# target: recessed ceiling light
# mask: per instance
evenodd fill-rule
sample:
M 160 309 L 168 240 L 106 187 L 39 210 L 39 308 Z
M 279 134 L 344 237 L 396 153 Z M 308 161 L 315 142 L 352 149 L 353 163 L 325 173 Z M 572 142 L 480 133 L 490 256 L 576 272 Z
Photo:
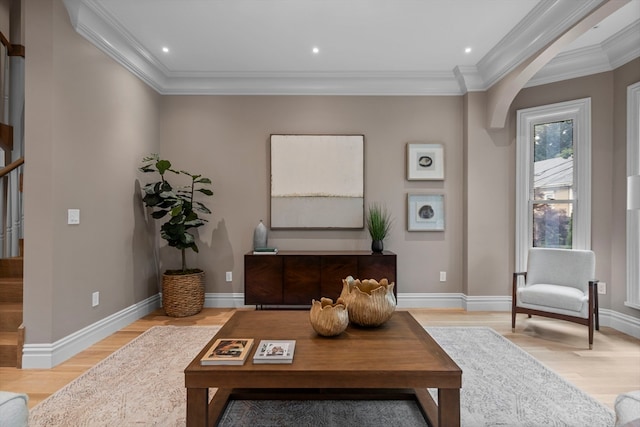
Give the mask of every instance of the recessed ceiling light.
M 165 53 L 168 53 L 169 52 L 169 48 L 165 46 L 166 47 L 162 47 L 162 51 Z
M 464 52 L 468 54 L 469 53 L 471 53 L 472 49 L 471 47 L 466 47 L 464 51 Z
M 312 51 L 314 54 L 318 54 L 319 53 L 319 49 L 318 47 L 314 47 L 313 46 Z

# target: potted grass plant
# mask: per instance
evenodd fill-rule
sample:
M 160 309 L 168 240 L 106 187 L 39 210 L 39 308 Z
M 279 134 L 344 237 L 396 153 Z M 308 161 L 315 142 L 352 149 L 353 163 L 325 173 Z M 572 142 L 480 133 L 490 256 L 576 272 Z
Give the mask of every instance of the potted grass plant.
M 212 196 L 214 192 L 207 186 L 211 185 L 211 179 L 182 170 L 173 169 L 170 160 L 161 159 L 156 153 L 143 158 L 140 172 L 157 174 L 160 179 L 143 185 L 143 203 L 152 210 L 151 216 L 155 219 L 166 219 L 160 229 L 160 234 L 170 247 L 174 247 L 181 252 L 181 269 L 167 270 L 163 273 L 162 294 L 163 307 L 168 316 L 183 317 L 196 314 L 202 310 L 204 303 L 204 271 L 198 268 L 188 268 L 186 261 L 186 250 L 190 249 L 198 253 L 198 247 L 191 231 L 205 224 L 208 221 L 199 215 L 212 213 L 202 202 L 195 200 L 195 195 Z M 169 175 L 176 177 L 183 176 L 188 184 L 174 187 L 168 180 Z
M 366 225 L 372 240 L 371 249 L 373 253 L 382 253 L 384 248 L 383 243 L 384 238 L 387 236 L 391 228 L 392 223 L 392 219 L 390 214 L 386 207 L 378 203 L 371 203 L 368 208 L 366 218 Z

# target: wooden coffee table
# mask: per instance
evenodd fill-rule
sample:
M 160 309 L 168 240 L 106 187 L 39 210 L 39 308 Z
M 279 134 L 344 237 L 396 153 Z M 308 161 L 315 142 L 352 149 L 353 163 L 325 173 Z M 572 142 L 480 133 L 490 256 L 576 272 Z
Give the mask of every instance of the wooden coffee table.
M 460 425 L 460 394 L 462 371 L 457 365 L 408 312 L 396 311 L 389 321 L 377 328 L 362 328 L 351 325 L 339 337 L 319 337 L 310 324 L 308 310 L 291 311 L 237 311 L 185 369 L 185 383 L 187 390 L 187 426 L 208 426 L 217 424 L 230 399 L 278 399 L 282 400 L 311 399 L 377 399 L 381 400 L 404 399 L 415 400 L 432 426 L 456 427 Z M 201 366 L 199 361 L 215 338 L 254 338 L 255 344 L 243 366 Z M 293 364 L 252 364 L 252 357 L 260 339 L 296 339 Z M 434 401 L 426 388 L 438 388 L 438 405 Z M 209 388 L 218 388 L 210 403 Z

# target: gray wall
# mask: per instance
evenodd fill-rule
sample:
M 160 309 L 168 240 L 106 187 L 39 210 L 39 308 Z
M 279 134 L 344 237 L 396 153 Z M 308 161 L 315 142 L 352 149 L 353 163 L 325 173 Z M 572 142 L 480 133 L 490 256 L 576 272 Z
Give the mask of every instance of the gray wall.
M 67 13 L 61 1 L 37 0 L 26 3 L 26 79 L 24 207 L 25 217 L 25 322 L 27 343 L 52 342 L 147 298 L 158 292 L 154 261 L 154 242 L 140 202 L 136 168 L 143 154 L 159 150 L 159 106 L 160 96 L 77 34 L 71 27 Z M 80 209 L 81 224 L 72 226 L 66 224 L 68 208 Z M 91 294 L 100 291 L 100 306 L 91 307 Z
M 212 178 L 215 196 L 207 201 L 214 212 L 208 224 L 199 230 L 200 254 L 189 253 L 189 263 L 207 270 L 207 293 L 243 292 L 243 254 L 251 249 L 253 229 L 261 218 L 268 222 L 269 190 L 269 134 L 274 133 L 361 133 L 365 135 L 365 202 L 385 202 L 395 217 L 394 227 L 384 246 L 398 254 L 398 288 L 400 293 L 464 293 L 470 296 L 509 296 L 514 234 L 515 109 L 590 96 L 593 103 L 594 179 L 593 246 L 598 256 L 598 274 L 611 288 L 601 305 L 640 318 L 639 312 L 623 307 L 624 228 L 622 224 L 624 180 L 617 164 L 625 158 L 623 86 L 640 78 L 638 60 L 614 72 L 523 90 L 514 103 L 507 130 L 488 132 L 484 127 L 485 93 L 473 93 L 457 97 L 160 96 L 73 31 L 62 1 L 33 0 L 26 4 L 27 80 L 25 206 L 25 318 L 27 343 L 51 343 L 157 293 L 157 272 L 178 266 L 180 253 L 163 245 L 156 251 L 157 236 L 139 201 L 139 182 L 148 179 L 135 169 L 143 155 L 158 150 L 178 167 Z M 271 231 L 270 244 L 285 249 L 368 250 L 370 242 L 365 230 L 357 231 Z M 405 144 L 410 141 L 440 142 L 445 145 L 446 177 L 444 182 L 405 181 Z M 446 232 L 406 232 L 406 197 L 409 192 L 445 193 Z M 67 208 L 81 209 L 81 225 L 66 225 Z M 91 292 L 100 291 L 101 305 L 91 308 Z M 439 283 L 438 271 L 448 271 L 447 283 Z M 231 285 L 224 281 L 225 270 L 235 273 Z
M 214 212 L 210 223 L 200 229 L 200 254 L 189 253 L 190 264 L 207 270 L 207 292 L 243 292 L 243 254 L 251 250 L 253 230 L 262 218 L 269 225 L 269 136 L 273 133 L 297 134 L 365 134 L 365 203 L 384 202 L 390 210 L 395 221 L 390 235 L 384 242 L 385 248 L 398 253 L 398 292 L 462 292 L 462 97 L 403 97 L 207 96 L 167 96 L 162 99 L 161 153 L 179 167 L 211 177 L 215 194 L 210 204 Z M 284 250 L 334 249 L 339 250 L 369 250 L 370 240 L 366 231 L 277 231 L 269 233 L 269 244 Z M 407 232 L 406 198 L 408 192 L 432 192 L 445 194 L 446 214 L 446 232 Z M 408 141 L 440 142 L 445 146 L 445 180 L 437 182 L 405 180 L 406 145 Z M 180 260 L 178 252 L 170 247 L 162 252 L 163 267 L 176 268 Z M 234 282 L 230 285 L 224 281 L 225 271 L 233 271 Z M 448 271 L 447 282 L 439 283 L 439 271 Z

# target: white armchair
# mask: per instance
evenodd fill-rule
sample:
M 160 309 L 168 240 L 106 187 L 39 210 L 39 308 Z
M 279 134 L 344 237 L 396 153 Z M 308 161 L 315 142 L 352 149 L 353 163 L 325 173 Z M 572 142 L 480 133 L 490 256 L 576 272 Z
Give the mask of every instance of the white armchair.
M 515 330 L 516 314 L 523 313 L 554 318 L 581 324 L 588 326 L 589 334 L 589 349 L 593 346 L 593 329 L 599 330 L 597 281 L 595 278 L 595 254 L 589 250 L 552 249 L 548 248 L 531 248 L 528 253 L 527 271 L 513 273 L 512 308 L 512 329 Z M 520 275 L 524 277 L 524 283 L 518 279 Z

